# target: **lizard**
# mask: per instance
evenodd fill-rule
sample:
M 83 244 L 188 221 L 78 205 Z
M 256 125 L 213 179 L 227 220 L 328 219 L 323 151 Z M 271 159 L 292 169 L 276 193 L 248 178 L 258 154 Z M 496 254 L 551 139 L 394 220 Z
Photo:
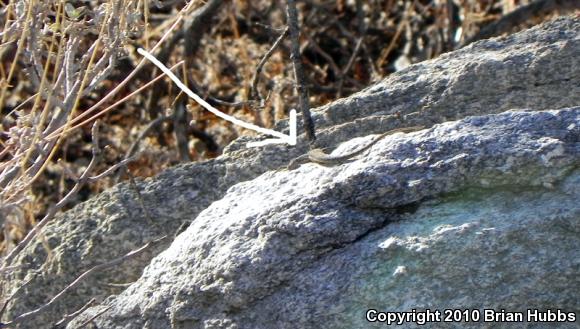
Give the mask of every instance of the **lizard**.
M 412 126 L 410 127 L 397 128 L 385 132 L 379 135 L 365 145 L 348 153 L 340 155 L 334 155 L 325 153 L 322 149 L 318 148 L 310 150 L 309 152 L 294 159 L 289 162 L 286 168 L 289 170 L 297 169 L 301 164 L 308 162 L 312 162 L 323 165 L 335 165 L 343 163 L 347 160 L 362 153 L 370 148 L 384 137 L 400 132 L 406 133 L 415 131 L 425 128 L 422 126 Z

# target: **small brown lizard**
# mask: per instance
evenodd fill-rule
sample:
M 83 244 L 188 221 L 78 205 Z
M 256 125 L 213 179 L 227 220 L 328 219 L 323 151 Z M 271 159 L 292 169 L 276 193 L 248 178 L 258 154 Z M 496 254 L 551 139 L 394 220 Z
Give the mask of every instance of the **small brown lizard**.
M 289 170 L 297 169 L 301 164 L 308 162 L 312 162 L 324 165 L 335 165 L 340 164 L 353 157 L 360 154 L 370 148 L 384 137 L 400 132 L 406 133 L 415 131 L 425 128 L 422 126 L 412 126 L 408 127 L 398 128 L 382 133 L 367 144 L 349 153 L 341 155 L 333 155 L 325 153 L 322 149 L 312 149 L 307 153 L 296 158 L 290 161 L 286 168 Z

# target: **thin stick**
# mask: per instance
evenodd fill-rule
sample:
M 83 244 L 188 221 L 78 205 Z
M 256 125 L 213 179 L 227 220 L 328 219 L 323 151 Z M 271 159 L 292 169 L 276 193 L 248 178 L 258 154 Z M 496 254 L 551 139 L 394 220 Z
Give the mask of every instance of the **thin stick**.
M 257 86 L 262 69 L 265 64 L 276 50 L 284 39 L 285 39 L 289 32 L 289 28 L 287 26 L 282 33 L 277 39 L 272 46 L 268 51 L 263 57 L 256 68 L 253 79 L 252 78 L 251 89 L 250 94 L 253 99 L 258 99 L 263 100 L 263 98 L 259 92 Z
M 287 22 L 289 29 L 291 44 L 291 60 L 293 61 L 294 71 L 296 82 L 296 87 L 299 97 L 299 109 L 302 114 L 303 121 L 307 139 L 311 145 L 316 141 L 315 128 L 311 115 L 307 89 L 306 90 L 305 76 L 300 54 L 299 37 L 299 30 L 296 5 L 295 0 L 287 0 Z
M 93 316 L 82 323 L 79 327 L 79 329 L 83 328 L 98 317 L 105 313 L 107 311 L 113 306 L 111 304 L 104 309 L 97 313 Z
M 126 153 L 124 158 L 122 162 L 126 164 L 125 160 L 132 159 L 138 149 L 140 143 L 152 130 L 157 128 L 160 124 L 171 119 L 171 117 L 165 116 L 161 116 L 150 122 L 144 129 L 143 129 L 139 135 L 133 142 Z M 115 182 L 119 182 L 121 178 L 128 170 L 126 165 L 124 165 L 117 173 L 115 178 Z
M 77 129 L 80 125 L 77 123 L 94 112 L 100 106 L 119 92 L 139 71 L 146 63 L 146 59 L 142 58 L 130 74 L 120 83 L 95 104 L 78 116 L 73 119 L 71 124 L 75 125 L 69 130 Z M 197 1 L 192 1 L 180 10 L 175 21 L 151 50 L 153 52 L 162 45 L 171 33 L 179 24 L 184 19 L 185 15 L 196 2 Z M 58 134 L 64 131 L 66 127 L 60 127 L 45 138 L 54 138 Z M 83 124 L 87 122 L 88 120 L 84 120 Z
M 377 62 L 377 65 L 379 68 L 382 67 L 387 58 L 391 52 L 394 48 L 405 26 L 408 21 L 412 11 L 414 8 L 414 2 L 405 4 L 407 7 L 400 22 L 394 35 L 387 47 L 383 49 Z
M 149 87 L 154 83 L 165 76 L 165 74 L 159 74 L 158 76 L 136 90 L 118 101 L 88 118 L 79 123 L 75 124 L 67 130 L 61 133 L 67 133 L 76 129 L 81 126 L 98 118 L 135 95 L 136 94 Z M 61 127 L 51 134 L 44 138 L 49 139 L 55 137 L 55 134 L 60 133 L 59 129 L 62 130 Z M 173 70 L 186 62 L 182 60 L 177 63 L 170 68 L 170 70 Z M 82 116 L 80 114 L 73 122 Z
M 59 210 L 66 205 L 71 198 L 76 195 L 83 186 L 87 183 L 93 181 L 89 174 L 100 160 L 101 156 L 101 151 L 99 147 L 99 139 L 98 132 L 100 123 L 96 120 L 92 128 L 92 137 L 93 143 L 92 152 L 93 156 L 90 162 L 77 181 L 75 185 L 55 206 L 51 207 L 45 216 L 30 230 L 26 236 L 3 260 L 4 267 L 11 263 L 14 258 L 35 238 L 42 228 L 48 224 L 54 217 Z M 102 178 L 104 175 L 96 175 L 94 179 Z M 105 173 L 110 173 L 114 170 L 106 170 Z M 119 165 L 125 164 L 125 162 Z M 4 268 L 0 268 L 1 271 Z
M 341 97 L 343 89 L 344 81 L 345 76 L 347 75 L 351 68 L 354 63 L 355 60 L 358 53 L 361 48 L 364 37 L 365 36 L 361 36 L 358 40 L 346 66 L 342 70 L 339 82 L 338 89 L 338 96 Z
M 0 319 L 2 319 L 4 313 L 10 301 L 33 279 L 31 278 L 30 278 L 23 283 L 6 299 L 1 309 L 0 310 Z M 2 328 L 2 324 L 3 325 L 0 321 L 0 328 Z
M 120 264 L 143 253 L 146 250 L 160 243 L 168 237 L 164 236 L 160 238 L 149 242 L 143 246 L 109 262 L 97 265 L 84 272 L 79 276 L 70 284 L 53 297 L 49 302 L 34 310 L 17 316 L 12 320 L 2 325 L 8 326 L 23 322 L 45 311 L 68 292 L 80 284 L 85 279 L 89 276 L 94 273 Z
M 96 299 L 92 297 L 92 299 L 80 308 L 80 309 L 69 315 L 68 314 L 66 315 L 54 325 L 52 329 L 59 328 L 65 328 L 67 324 L 84 312 L 87 309 L 95 303 Z

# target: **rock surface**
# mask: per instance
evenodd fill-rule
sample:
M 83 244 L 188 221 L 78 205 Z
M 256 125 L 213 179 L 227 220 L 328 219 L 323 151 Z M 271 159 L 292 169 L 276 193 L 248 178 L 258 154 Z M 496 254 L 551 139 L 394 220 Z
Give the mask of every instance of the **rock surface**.
M 409 311 L 413 308 L 438 310 L 483 308 L 513 311 L 556 309 L 570 313 L 580 308 L 580 238 L 580 166 L 580 107 L 556 111 L 514 112 L 471 118 L 435 126 L 431 129 L 382 141 L 366 156 L 347 164 L 331 168 L 309 164 L 293 172 L 268 172 L 249 182 L 237 184 L 199 215 L 190 227 L 149 265 L 140 279 L 123 293 L 86 313 L 84 319 L 105 307 L 113 307 L 95 320 L 99 328 L 366 328 L 365 311 L 371 308 L 387 311 Z
M 364 312 L 368 308 L 389 311 L 417 308 L 503 308 L 509 311 L 524 311 L 529 307 L 560 309 L 569 312 L 580 308 L 580 256 L 579 164 L 580 154 L 580 86 L 580 19 L 564 18 L 509 37 L 483 41 L 428 62 L 415 65 L 359 93 L 316 110 L 315 118 L 321 144 L 330 145 L 362 136 L 342 145 L 337 153 L 366 142 L 372 133 L 380 133 L 401 123 L 388 114 L 399 112 L 409 124 L 433 127 L 409 135 L 397 134 L 378 143 L 369 153 L 343 165 L 327 168 L 308 163 L 294 171 L 273 171 L 304 151 L 304 141 L 296 148 L 270 146 L 259 149 L 244 149 L 247 138 L 239 138 L 218 160 L 181 166 L 138 184 L 154 224 L 145 216 L 130 187 L 120 185 L 60 216 L 43 231 L 53 255 L 49 258 L 41 242 L 31 245 L 16 262 L 20 267 L 6 285 L 8 292 L 32 277 L 25 291 L 8 306 L 6 319 L 41 305 L 90 266 L 110 260 L 164 234 L 175 234 L 182 225 L 192 223 L 165 251 L 151 261 L 159 249 L 121 267 L 95 275 L 50 312 L 20 327 L 38 329 L 83 305 L 89 298 L 113 295 L 103 304 L 113 307 L 96 319 L 99 328 L 367 328 Z M 71 328 L 106 306 L 88 309 Z M 126 290 L 107 284 L 138 280 Z M 512 108 L 528 108 L 524 111 L 504 112 Z

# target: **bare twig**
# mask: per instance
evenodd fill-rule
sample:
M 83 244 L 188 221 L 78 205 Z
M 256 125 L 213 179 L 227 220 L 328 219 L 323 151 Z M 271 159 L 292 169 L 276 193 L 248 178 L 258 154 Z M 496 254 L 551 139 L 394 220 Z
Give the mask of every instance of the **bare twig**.
M 365 59 L 371 71 L 371 75 L 373 80 L 378 80 L 380 77 L 378 70 L 375 63 L 371 57 L 371 53 L 366 47 L 364 42 L 361 43 L 361 48 L 365 54 Z M 350 39 L 354 42 L 358 43 L 358 39 L 338 20 L 335 19 L 333 22 L 334 25 L 336 25 L 343 35 Z M 365 24 L 364 32 L 366 32 L 358 38 L 366 35 L 367 29 Z
M 253 100 L 246 101 L 232 102 L 226 101 L 213 96 L 207 94 L 207 92 L 202 92 L 197 82 L 190 77 L 188 79 L 188 85 L 193 92 L 199 95 L 204 95 L 203 97 L 210 105 L 217 106 L 215 105 L 227 106 L 236 108 L 240 108 L 246 106 L 254 106 L 257 102 Z
M 96 299 L 92 297 L 92 299 L 80 308 L 80 309 L 69 315 L 68 314 L 64 316 L 61 320 L 56 323 L 55 324 L 51 329 L 64 329 L 67 325 L 69 323 L 81 314 L 87 309 L 95 303 Z
M 28 285 L 28 283 L 33 279 L 31 278 L 30 278 L 23 283 L 5 300 L 1 309 L 0 310 L 0 320 L 1 320 L 7 307 L 7 306 L 12 299 L 26 286 Z M 0 321 L 0 328 L 2 328 L 2 324 Z
M 99 147 L 98 128 L 99 130 L 99 121 L 97 121 L 93 124 L 92 131 L 92 138 L 93 142 L 92 151 L 93 155 L 90 162 L 77 181 L 75 185 L 57 204 L 50 208 L 47 213 L 38 224 L 31 229 L 23 240 L 4 258 L 3 262 L 4 266 L 9 265 L 19 252 L 23 249 L 35 238 L 42 228 L 52 220 L 58 211 L 70 201 L 87 182 L 91 181 L 91 177 L 89 175 L 100 159 L 101 155 L 101 151 Z M 97 175 L 96 177 L 101 177 L 101 175 Z
M 183 28 L 183 33 L 185 41 L 185 50 L 186 62 L 189 67 L 197 51 L 201 42 L 201 36 L 211 27 L 210 20 L 215 17 L 216 14 L 226 1 L 220 0 L 207 0 L 204 5 L 194 12 L 188 17 L 185 20 Z
M 113 306 L 111 305 L 109 305 L 102 310 L 98 312 L 94 315 L 79 325 L 79 329 L 83 328 L 98 317 L 105 313 L 107 311 Z
M 133 157 L 137 151 L 140 143 L 152 130 L 156 129 L 158 125 L 162 124 L 162 123 L 171 119 L 171 117 L 167 116 L 161 116 L 153 120 L 143 129 L 139 135 L 131 145 L 128 150 L 122 162 L 124 162 L 129 159 Z M 119 171 L 116 176 L 115 181 L 119 182 L 121 178 L 128 170 L 125 164 Z
M 339 81 L 338 88 L 338 96 L 340 97 L 342 94 L 344 81 L 344 77 L 347 75 L 355 61 L 357 55 L 361 48 L 363 41 L 364 37 L 362 35 L 358 40 L 346 66 L 342 69 Z
M 206 99 L 208 103 L 215 106 L 216 105 L 226 106 L 236 108 L 241 108 L 247 106 L 254 106 L 258 105 L 258 102 L 251 100 L 246 101 L 230 102 L 216 97 L 214 96 L 208 95 L 204 97 Z M 194 88 L 190 88 L 194 91 L 195 92 Z
M 358 39 L 352 54 L 351 55 L 347 64 L 343 69 L 342 72 L 343 76 L 346 75 L 352 66 L 356 57 L 356 56 L 361 48 L 363 40 L 364 37 L 362 36 Z
M 125 79 L 117 85 L 95 104 L 78 116 L 72 120 L 72 126 L 68 129 L 65 130 L 65 127 L 61 127 L 52 132 L 49 136 L 46 136 L 47 139 L 56 138 L 58 134 L 67 132 L 76 129 L 82 125 L 79 122 L 97 110 L 102 105 L 120 91 L 128 82 L 132 80 L 139 71 L 146 63 L 146 59 L 142 58 L 137 65 Z M 152 52 L 159 48 L 171 34 L 172 32 L 179 24 L 196 1 L 192 1 L 180 10 L 175 21 L 151 50 Z M 89 120 L 84 120 L 83 124 L 87 123 Z
M 157 81 L 166 76 L 162 73 L 156 77 L 136 90 L 113 104 L 102 110 L 96 113 L 92 116 L 79 123 L 72 127 L 66 132 L 73 130 L 90 122 L 91 122 L 107 113 L 117 106 L 123 103 L 135 95 L 139 93 L 143 90 L 153 85 Z M 169 70 L 173 70 L 184 63 L 184 61 L 180 61 L 172 66 Z M 46 137 L 50 139 L 50 136 Z
M 173 126 L 174 135 L 176 139 L 178 153 L 182 162 L 188 162 L 192 160 L 190 156 L 189 151 L 187 133 L 187 112 L 186 107 L 187 97 L 179 97 L 174 107 L 172 116 Z
M 135 157 L 128 157 L 110 167 L 98 175 L 89 177 L 89 181 L 96 181 L 105 177 L 109 175 L 116 170 L 121 167 L 126 167 L 127 164 L 135 160 Z
M 22 265 L 15 265 L 11 266 L 7 266 L 0 269 L 0 274 L 14 270 L 15 270 L 22 267 Z
M 340 97 L 342 93 L 342 89 L 344 81 L 344 76 L 346 76 L 350 70 L 362 46 L 364 41 L 364 37 L 366 33 L 365 14 L 362 0 L 356 0 L 357 21 L 359 36 L 357 40 L 353 51 L 346 66 L 343 68 L 341 77 L 338 88 L 339 88 L 338 95 Z
M 363 1 L 361 0 L 356 0 L 355 2 L 357 17 L 358 32 L 361 37 L 365 34 L 366 30 L 366 25 L 364 21 L 365 17 L 365 15 L 363 5 Z
M 28 320 L 33 317 L 37 316 L 49 308 L 71 290 L 77 286 L 90 275 L 103 270 L 120 264 L 141 254 L 148 249 L 163 242 L 168 236 L 165 236 L 149 242 L 141 247 L 111 261 L 101 264 L 95 266 L 86 271 L 79 276 L 71 283 L 52 298 L 49 302 L 34 310 L 17 316 L 10 321 L 1 325 L 5 326 L 10 326 Z
M 334 74 L 339 80 L 342 76 L 342 71 L 338 66 L 332 57 L 332 56 L 322 49 L 314 39 L 309 36 L 307 36 L 308 42 L 309 45 L 321 56 L 325 59 L 334 73 Z
M 296 4 L 295 0 L 287 0 L 287 22 L 289 29 L 291 44 L 291 60 L 293 61 L 294 71 L 296 82 L 296 87 L 299 97 L 299 109 L 301 112 L 307 139 L 308 139 L 311 145 L 315 142 L 316 138 L 314 123 L 311 116 L 308 96 L 308 92 L 306 88 L 306 81 L 301 59 L 299 41 L 299 28 L 297 14 Z
M 209 0 L 202 6 L 187 15 L 184 19 L 184 23 L 181 29 L 177 32 L 156 57 L 162 62 L 167 62 L 174 48 L 182 38 L 184 38 L 186 69 L 192 68 L 194 57 L 198 49 L 202 39 L 203 34 L 207 32 L 211 26 L 210 21 L 216 14 L 225 2 L 221 0 Z M 159 114 L 155 105 L 159 98 L 162 88 L 158 88 L 151 91 L 146 102 L 146 106 L 152 119 L 156 119 Z M 192 0 L 191 4 L 196 2 Z
M 257 86 L 262 69 L 265 64 L 271 56 L 274 53 L 281 43 L 286 37 L 288 34 L 290 28 L 286 27 L 268 51 L 263 57 L 256 68 L 253 79 L 252 80 L 250 94 L 252 99 L 256 99 L 263 100 L 263 98 L 259 92 Z
M 397 43 L 400 36 L 410 17 L 414 7 L 414 1 L 406 3 L 406 7 L 400 22 L 395 33 L 395 34 L 389 43 L 387 47 L 382 50 L 379 58 L 377 62 L 377 67 L 382 67 L 391 52 L 394 48 Z

